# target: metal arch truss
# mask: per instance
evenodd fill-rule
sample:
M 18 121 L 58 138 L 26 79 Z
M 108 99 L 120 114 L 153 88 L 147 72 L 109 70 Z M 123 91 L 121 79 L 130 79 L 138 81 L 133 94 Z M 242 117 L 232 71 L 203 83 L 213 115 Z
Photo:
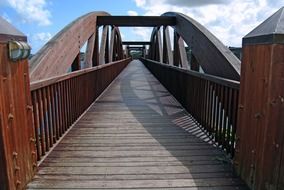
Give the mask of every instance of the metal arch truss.
M 32 81 L 48 78 L 66 73 L 72 65 L 72 70 L 80 70 L 80 48 L 87 42 L 86 54 L 84 60 L 87 67 L 95 66 L 122 59 L 128 56 L 128 48 L 123 49 L 123 45 L 127 47 L 137 44 L 146 47 L 150 46 L 148 50 L 145 49 L 144 54 L 147 58 L 167 64 L 191 70 L 200 71 L 200 66 L 205 73 L 234 80 L 240 80 L 240 62 L 228 48 L 203 26 L 191 18 L 179 13 L 170 12 L 159 16 L 139 16 L 135 17 L 127 16 L 112 16 L 105 12 L 92 12 L 77 19 L 68 25 L 50 40 L 30 61 L 30 76 Z M 150 41 L 141 42 L 122 42 L 120 32 L 118 27 L 124 27 L 126 26 L 154 27 Z M 101 37 L 99 35 L 99 27 L 102 27 Z M 173 27 L 173 35 L 170 34 L 170 27 Z M 189 47 L 184 47 L 186 43 Z
M 99 27 L 97 24 L 97 16 L 111 16 L 105 12 L 93 12 L 82 16 L 72 22 L 64 28 L 57 34 L 41 49 L 34 55 L 30 61 L 30 77 L 31 81 L 36 81 L 61 75 L 66 73 L 69 69 L 71 67 L 73 71 L 81 69 L 80 56 L 80 50 L 85 43 L 87 42 L 86 52 L 84 60 L 87 67 L 95 66 L 123 59 L 124 58 L 122 42 L 121 36 L 118 27 L 111 25 L 102 25 L 103 30 L 100 40 L 99 31 Z M 109 36 L 109 28 L 111 28 L 111 33 Z
M 200 66 L 205 73 L 220 77 L 240 81 L 240 60 L 223 44 L 211 33 L 203 26 L 193 19 L 180 13 L 168 12 L 160 16 L 163 17 L 175 17 L 176 21 L 175 25 L 170 25 L 173 29 L 173 44 L 171 41 L 169 29 L 169 25 L 158 26 L 154 28 L 152 32 L 148 58 L 163 63 L 187 69 L 199 71 Z M 185 42 L 188 46 L 188 51 L 191 53 L 187 53 L 185 49 Z M 160 30 L 163 30 L 163 41 L 162 39 Z M 173 45 L 173 51 L 171 50 Z

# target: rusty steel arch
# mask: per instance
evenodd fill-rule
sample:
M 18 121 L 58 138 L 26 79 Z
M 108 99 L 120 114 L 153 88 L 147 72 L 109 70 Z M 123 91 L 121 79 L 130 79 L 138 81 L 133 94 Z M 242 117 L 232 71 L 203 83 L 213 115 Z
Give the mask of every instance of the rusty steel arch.
M 118 27 L 112 26 L 113 29 L 112 34 L 113 38 L 113 42 L 112 47 L 106 45 L 102 55 L 99 56 L 99 41 L 97 21 L 97 16 L 111 16 L 106 12 L 91 12 L 80 17 L 75 20 L 69 24 L 58 33 L 49 41 L 31 58 L 30 63 L 30 75 L 31 81 L 34 81 L 48 78 L 66 73 L 71 66 L 73 62 L 79 59 L 78 55 L 79 55 L 81 47 L 87 42 L 87 45 L 85 61 L 88 67 L 99 65 L 100 63 L 99 57 L 104 59 L 103 63 L 110 61 L 114 61 L 123 58 L 123 54 L 121 38 L 120 33 Z M 101 37 L 108 41 L 108 34 L 103 32 Z M 116 56 L 111 55 L 111 53 L 115 54 Z M 112 50 L 109 52 L 110 48 Z
M 153 44 L 160 38 L 159 36 L 160 34 L 158 29 L 154 27 L 151 37 L 151 45 L 150 54 L 149 58 L 161 62 L 172 64 L 176 66 L 182 65 L 180 66 L 187 69 L 188 65 L 186 58 L 186 53 L 183 46 L 184 46 L 183 42 L 184 40 L 191 50 L 193 57 L 193 65 L 190 66 L 196 69 L 196 65 L 200 65 L 205 73 L 217 76 L 239 81 L 240 79 L 240 69 L 241 63 L 239 59 L 219 40 L 209 31 L 203 26 L 199 23 L 193 19 L 183 14 L 179 13 L 172 12 L 168 12 L 161 15 L 162 16 L 170 16 L 176 18 L 176 25 L 171 26 L 174 30 L 174 49 L 173 58 L 168 54 L 173 54 L 170 48 L 169 41 L 170 41 L 167 29 L 169 26 L 164 25 L 163 40 L 163 50 L 161 45 Z M 163 52 L 163 56 L 161 56 L 161 52 Z

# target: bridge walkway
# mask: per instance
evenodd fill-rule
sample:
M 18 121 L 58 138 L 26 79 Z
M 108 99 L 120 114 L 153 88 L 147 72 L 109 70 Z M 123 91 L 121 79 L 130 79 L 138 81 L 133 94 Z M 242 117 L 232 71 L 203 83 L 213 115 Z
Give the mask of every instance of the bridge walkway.
M 215 190 L 230 189 L 246 189 L 244 183 L 234 175 L 230 162 L 219 149 L 208 143 L 208 139 L 195 123 L 193 119 L 145 67 L 140 61 L 134 60 L 127 67 L 92 106 L 85 113 L 40 165 L 39 170 L 32 182 L 28 185 L 27 189 L 190 189 Z

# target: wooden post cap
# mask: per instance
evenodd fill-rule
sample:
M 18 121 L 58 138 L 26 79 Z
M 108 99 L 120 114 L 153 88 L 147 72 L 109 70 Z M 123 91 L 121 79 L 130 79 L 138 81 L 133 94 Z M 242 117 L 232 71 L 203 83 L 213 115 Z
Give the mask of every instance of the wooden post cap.
M 26 42 L 27 41 L 27 37 L 21 32 L 17 29 L 10 23 L 6 21 L 6 20 L 1 17 L 0 18 L 0 42 L 7 42 L 13 40 L 22 41 Z
M 284 7 L 282 7 L 276 12 L 262 23 L 249 33 L 243 38 L 243 47 L 244 45 L 265 44 L 284 44 Z

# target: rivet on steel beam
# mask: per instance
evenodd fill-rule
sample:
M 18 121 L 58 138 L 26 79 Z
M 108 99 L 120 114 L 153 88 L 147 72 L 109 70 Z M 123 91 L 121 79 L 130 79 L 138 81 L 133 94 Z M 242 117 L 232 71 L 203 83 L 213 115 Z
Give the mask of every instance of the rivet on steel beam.
M 275 147 L 278 149 L 279 148 L 279 144 L 275 144 Z
M 2 80 L 5 81 L 8 79 L 5 77 L 3 77 Z
M 256 153 L 255 150 L 252 150 L 251 153 L 254 154 Z
M 31 154 L 34 155 L 37 153 L 34 151 L 32 151 Z
M 37 164 L 35 163 L 33 163 L 33 168 L 37 168 Z
M 14 118 L 13 114 L 9 113 L 8 116 L 8 120 L 13 120 Z
M 255 167 L 253 163 L 252 165 L 251 163 L 250 168 L 254 169 Z
M 30 142 L 34 143 L 35 141 L 36 143 L 36 139 L 34 138 L 30 138 Z

